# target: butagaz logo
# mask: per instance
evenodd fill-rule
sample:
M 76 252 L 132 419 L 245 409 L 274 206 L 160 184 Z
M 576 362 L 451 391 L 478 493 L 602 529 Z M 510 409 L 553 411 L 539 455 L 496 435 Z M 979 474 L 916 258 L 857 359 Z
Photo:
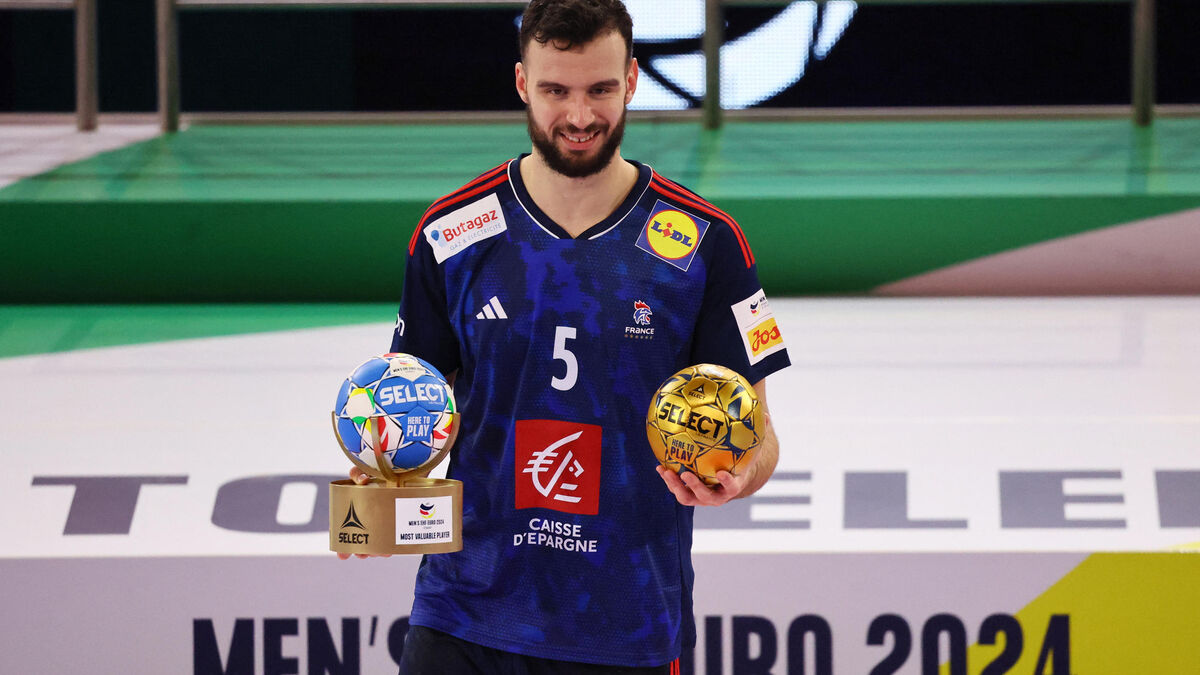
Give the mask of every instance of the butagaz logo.
M 690 214 L 682 212 L 659 200 L 654 207 L 636 242 L 636 246 L 680 269 L 686 271 L 698 250 L 699 245 L 709 226 L 709 222 Z
M 475 316 L 476 319 L 492 320 L 499 319 L 507 319 L 508 317 L 498 297 L 493 295 L 490 299 Z
M 494 193 L 489 195 L 464 207 L 449 213 L 426 225 L 423 232 L 433 251 L 436 260 L 439 264 L 478 242 L 495 236 L 507 230 L 506 222 L 498 198 Z
M 537 507 L 571 513 L 593 515 L 598 514 L 598 500 L 600 480 L 601 430 L 599 426 L 551 420 L 518 420 L 516 425 L 515 480 L 515 507 L 519 509 Z
M 782 336 L 764 292 L 760 289 L 748 298 L 730 306 L 739 327 L 749 361 L 753 365 L 770 355 L 784 349 Z

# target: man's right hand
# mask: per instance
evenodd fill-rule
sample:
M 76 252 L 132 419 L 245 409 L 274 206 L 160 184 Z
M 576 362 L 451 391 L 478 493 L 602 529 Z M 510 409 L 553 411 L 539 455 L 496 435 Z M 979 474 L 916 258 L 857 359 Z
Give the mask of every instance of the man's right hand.
M 357 466 L 353 466 L 350 471 L 349 477 L 357 485 L 365 485 L 369 483 L 371 479 L 370 475 L 363 471 Z M 352 556 L 359 558 L 384 557 L 390 557 L 391 554 L 352 554 L 339 552 L 337 555 L 340 559 L 344 560 L 348 559 Z
M 351 468 L 349 475 L 351 479 L 358 485 L 365 485 L 369 482 L 371 477 L 359 467 L 356 465 Z

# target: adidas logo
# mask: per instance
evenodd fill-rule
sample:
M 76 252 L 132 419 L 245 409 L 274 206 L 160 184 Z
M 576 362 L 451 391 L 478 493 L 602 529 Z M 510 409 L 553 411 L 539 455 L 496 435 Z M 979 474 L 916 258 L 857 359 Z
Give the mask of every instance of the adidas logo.
M 490 300 L 475 317 L 478 319 L 507 319 L 508 317 L 503 308 L 497 296 L 493 296 Z

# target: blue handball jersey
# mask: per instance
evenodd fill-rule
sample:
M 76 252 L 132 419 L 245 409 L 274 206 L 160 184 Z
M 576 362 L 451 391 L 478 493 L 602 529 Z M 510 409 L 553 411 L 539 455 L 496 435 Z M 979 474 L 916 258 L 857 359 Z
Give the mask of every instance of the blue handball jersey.
M 670 662 L 695 641 L 691 599 L 694 576 L 690 557 L 693 509 L 679 505 L 655 471 L 656 460 L 646 438 L 645 421 L 653 391 L 676 370 L 699 363 L 720 363 L 757 382 L 790 362 L 757 276 L 754 260 L 742 230 L 728 215 L 640 163 L 636 186 L 611 216 L 573 239 L 534 204 L 520 178 L 520 157 L 490 171 L 429 207 L 410 242 L 404 289 L 392 350 L 417 355 L 456 378 L 454 390 L 463 421 L 447 474 L 464 483 L 462 552 L 426 556 L 420 565 L 410 621 L 489 647 L 545 658 L 643 667 Z

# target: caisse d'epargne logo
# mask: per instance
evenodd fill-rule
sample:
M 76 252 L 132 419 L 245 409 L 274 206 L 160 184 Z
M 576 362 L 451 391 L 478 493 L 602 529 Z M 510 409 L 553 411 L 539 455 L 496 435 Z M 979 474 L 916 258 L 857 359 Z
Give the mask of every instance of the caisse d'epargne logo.
M 554 420 L 518 420 L 516 424 L 515 459 L 515 509 L 539 507 L 568 513 L 594 515 L 598 513 L 601 463 L 601 426 Z

